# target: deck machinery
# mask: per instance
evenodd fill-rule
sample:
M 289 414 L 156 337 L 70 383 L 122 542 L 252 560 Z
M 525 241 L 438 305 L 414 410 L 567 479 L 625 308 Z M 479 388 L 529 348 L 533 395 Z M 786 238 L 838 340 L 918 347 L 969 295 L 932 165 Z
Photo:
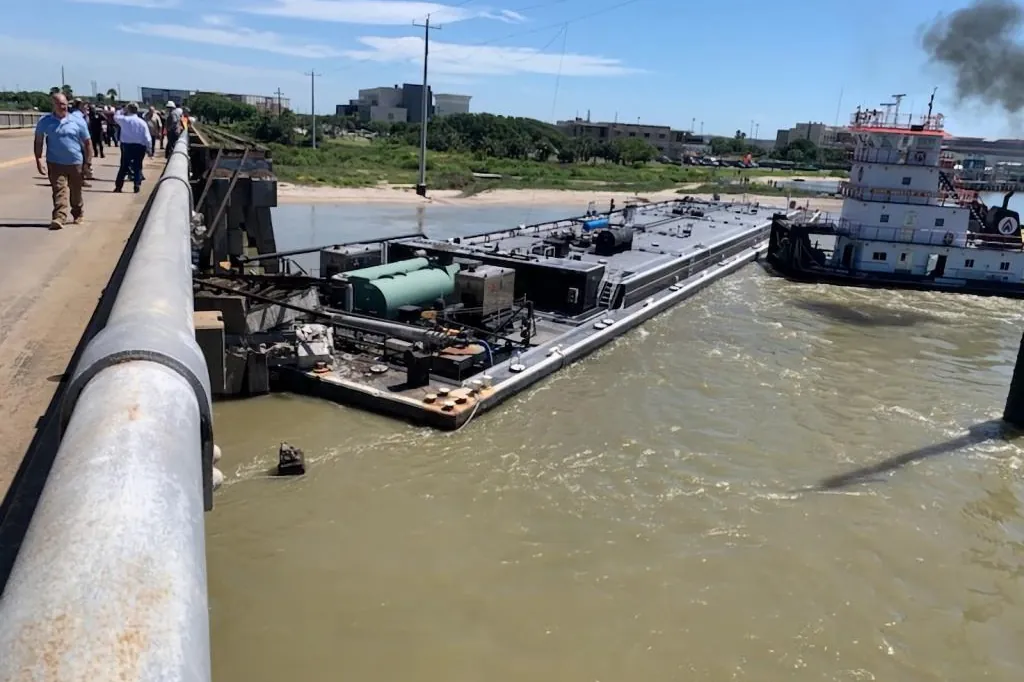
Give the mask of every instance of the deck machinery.
M 320 249 L 320 278 L 257 275 L 208 277 L 198 285 L 272 308 L 277 302 L 292 315 L 249 315 L 247 326 L 226 335 L 227 355 L 247 356 L 246 364 L 224 372 L 237 378 L 225 382 L 244 394 L 280 388 L 362 406 L 443 428 L 457 428 L 472 416 L 674 304 L 733 265 L 752 260 L 767 242 L 771 215 L 754 204 L 707 203 L 685 197 L 675 201 L 650 204 L 631 203 L 622 209 L 488 233 L 442 239 L 417 236 L 367 243 L 337 245 Z M 254 289 L 272 282 L 280 289 L 287 280 L 292 287 L 292 298 L 252 296 Z

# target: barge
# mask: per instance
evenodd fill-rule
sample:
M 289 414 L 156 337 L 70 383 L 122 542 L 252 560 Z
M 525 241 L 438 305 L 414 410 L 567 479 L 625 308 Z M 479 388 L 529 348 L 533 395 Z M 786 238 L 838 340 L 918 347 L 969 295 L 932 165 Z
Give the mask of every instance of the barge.
M 231 396 L 282 390 L 316 396 L 447 430 L 459 428 L 477 415 L 676 304 L 712 282 L 740 268 L 766 252 L 772 215 L 757 204 L 696 201 L 686 196 L 676 201 L 631 205 L 601 213 L 591 207 L 584 216 L 472 236 L 436 239 L 418 235 L 367 243 L 339 245 L 319 249 L 320 276 L 245 274 L 254 261 L 281 260 L 297 252 L 236 259 L 233 270 L 196 276 L 196 310 L 217 312 L 225 362 L 211 371 L 212 383 Z M 278 262 L 273 271 L 289 273 L 289 265 Z
M 999 205 L 987 206 L 977 194 L 959 183 L 952 160 L 942 156 L 941 145 L 945 135 L 942 115 L 932 115 L 931 103 L 927 114 L 916 122 L 880 110 L 856 110 L 850 127 L 855 139 L 850 180 L 841 184 L 843 202 L 840 216 L 815 215 L 811 220 L 793 220 L 780 214 L 773 219 L 765 267 L 772 272 L 792 280 L 848 286 L 911 289 L 1024 298 L 1024 254 L 1019 213 L 1009 207 L 1014 190 L 1007 191 Z

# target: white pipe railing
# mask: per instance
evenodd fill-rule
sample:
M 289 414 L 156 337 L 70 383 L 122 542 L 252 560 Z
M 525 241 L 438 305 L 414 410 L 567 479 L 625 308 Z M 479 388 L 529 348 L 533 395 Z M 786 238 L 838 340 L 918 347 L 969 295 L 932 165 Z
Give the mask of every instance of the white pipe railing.
M 70 381 L 62 413 L 63 434 L 56 457 L 0 601 L 0 680 L 209 682 L 211 673 L 203 511 L 212 505 L 212 461 L 211 394 L 205 362 L 194 337 L 190 239 L 191 200 L 187 135 L 182 135 L 158 183 L 106 326 L 86 347 Z

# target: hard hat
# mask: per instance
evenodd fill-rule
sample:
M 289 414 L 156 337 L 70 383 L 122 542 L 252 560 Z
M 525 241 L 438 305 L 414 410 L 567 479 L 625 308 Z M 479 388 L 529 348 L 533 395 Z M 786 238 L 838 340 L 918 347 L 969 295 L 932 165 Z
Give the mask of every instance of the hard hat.
M 175 108 L 175 103 L 173 100 L 169 100 L 166 105 L 167 108 Z

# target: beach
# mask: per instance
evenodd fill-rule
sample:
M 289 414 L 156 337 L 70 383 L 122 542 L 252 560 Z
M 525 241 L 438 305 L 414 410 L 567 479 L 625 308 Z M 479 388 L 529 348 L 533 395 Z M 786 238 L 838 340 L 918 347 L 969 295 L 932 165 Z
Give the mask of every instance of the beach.
M 468 195 L 459 190 L 429 190 L 427 198 L 419 197 L 412 186 L 385 185 L 357 188 L 299 185 L 288 183 L 278 183 L 278 201 L 283 204 L 327 203 L 338 204 L 426 204 L 450 206 L 514 206 L 579 204 L 584 207 L 593 200 L 599 210 L 605 210 L 613 198 L 618 208 L 630 200 L 653 202 L 677 200 L 685 196 L 676 189 L 637 193 L 590 190 L 520 189 L 495 189 Z M 725 200 L 758 202 L 765 206 L 782 208 L 788 204 L 785 196 L 761 196 L 753 193 L 722 195 Z M 798 205 L 829 212 L 838 212 L 841 207 L 841 199 L 823 198 L 797 198 Z M 711 194 L 693 194 L 694 199 L 711 200 Z

